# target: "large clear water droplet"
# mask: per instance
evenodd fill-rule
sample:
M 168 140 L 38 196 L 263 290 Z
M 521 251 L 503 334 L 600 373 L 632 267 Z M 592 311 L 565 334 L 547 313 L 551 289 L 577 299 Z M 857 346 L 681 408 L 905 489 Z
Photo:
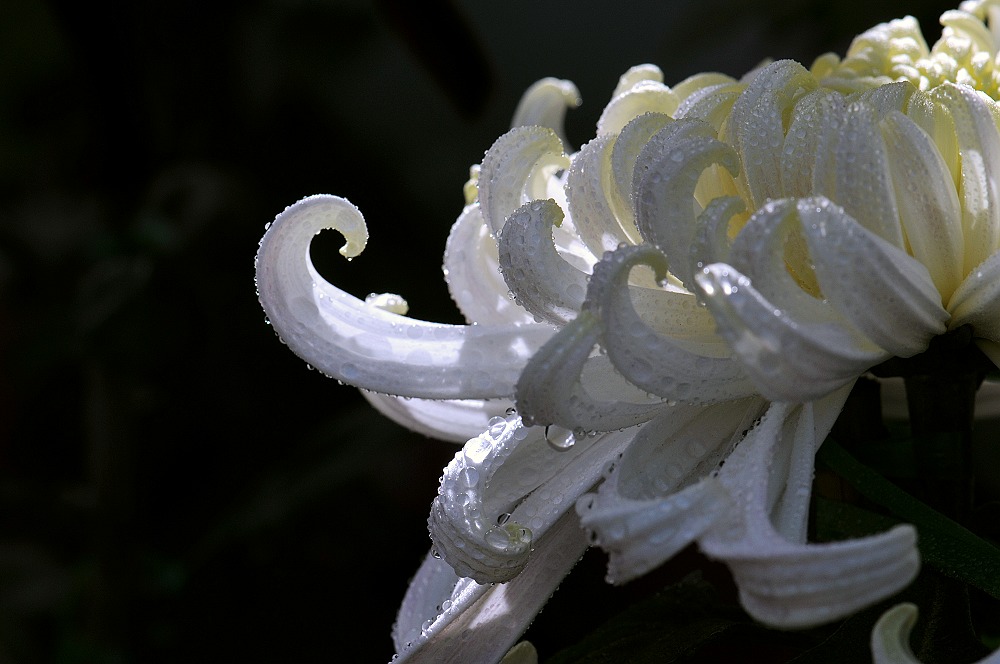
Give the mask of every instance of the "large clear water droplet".
M 488 433 L 491 438 L 498 439 L 503 435 L 507 425 L 506 418 L 499 416 L 493 416 L 488 422 Z
M 544 434 L 549 446 L 558 451 L 565 451 L 570 449 L 576 444 L 576 435 L 571 431 L 555 425 L 547 425 Z

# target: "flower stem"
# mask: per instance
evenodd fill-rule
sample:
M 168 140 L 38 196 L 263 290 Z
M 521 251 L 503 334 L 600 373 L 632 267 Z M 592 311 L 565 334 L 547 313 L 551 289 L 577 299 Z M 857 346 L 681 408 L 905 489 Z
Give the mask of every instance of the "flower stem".
M 966 523 L 973 506 L 972 429 L 974 421 L 976 393 L 991 365 L 974 343 L 971 328 L 963 327 L 933 339 L 925 352 L 907 359 L 896 358 L 877 367 L 873 372 L 880 376 L 900 376 L 904 379 L 914 455 L 921 499 L 944 514 L 960 523 Z

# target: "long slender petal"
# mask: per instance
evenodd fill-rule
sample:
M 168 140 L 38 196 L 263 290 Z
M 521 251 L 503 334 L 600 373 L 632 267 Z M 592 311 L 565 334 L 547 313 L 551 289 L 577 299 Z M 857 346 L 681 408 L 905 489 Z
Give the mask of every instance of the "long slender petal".
M 994 341 L 1000 341 L 1000 251 L 997 251 L 969 274 L 952 296 L 948 308 L 952 315 L 950 325 L 952 329 L 968 324 L 973 326 L 976 335 Z
M 469 441 L 446 468 L 428 520 L 430 534 L 438 552 L 461 576 L 470 577 L 481 583 L 505 582 L 515 577 L 528 562 L 533 541 L 542 536 L 573 504 L 579 496 L 597 482 L 605 464 L 620 454 L 623 446 L 631 442 L 631 436 L 620 432 L 598 436 L 583 436 L 569 445 L 554 446 L 546 429 L 524 427 L 516 414 L 492 419 L 486 431 Z
M 941 305 L 941 296 L 931 279 L 926 267 L 911 256 L 858 223 L 842 208 L 823 198 L 801 199 L 797 207 L 821 289 L 825 297 L 859 329 L 881 347 L 898 357 L 908 357 L 925 350 L 932 337 L 944 333 L 949 314 Z
M 964 244 L 961 227 L 961 210 L 957 193 L 945 162 L 930 136 L 908 117 L 899 112 L 891 112 L 880 123 L 889 159 L 889 165 L 907 243 L 913 256 L 926 266 L 945 303 L 962 279 Z
M 803 66 L 791 60 L 782 60 L 770 64 L 761 69 L 746 89 L 734 103 L 728 125 L 734 143 L 739 149 L 742 159 L 742 173 L 748 196 L 754 207 L 760 207 L 769 199 L 781 198 L 781 160 L 784 137 L 784 118 L 798 97 L 816 87 L 816 82 Z
M 499 236 L 499 268 L 517 303 L 536 317 L 539 322 L 545 321 L 558 325 L 564 324 L 576 316 L 583 302 L 587 283 L 587 274 L 570 264 L 557 252 L 552 239 L 552 228 L 561 225 L 564 215 L 562 210 L 552 199 L 532 201 L 520 207 L 508 217 Z
M 820 151 L 826 147 L 825 143 L 831 140 L 827 134 L 836 130 L 845 105 L 844 97 L 835 91 L 820 89 L 807 94 L 798 101 L 792 114 L 780 157 L 780 172 L 781 188 L 784 196 L 793 197 L 803 197 L 812 194 L 814 190 L 814 174 Z
M 735 508 L 728 493 L 714 478 L 694 481 L 711 473 L 763 410 L 764 400 L 752 398 L 709 407 L 674 406 L 642 427 L 636 438 L 596 493 L 583 496 L 576 504 L 582 525 L 590 532 L 592 541 L 609 553 L 608 580 L 613 583 L 622 583 L 650 571 L 700 536 L 719 519 Z
M 888 159 L 888 153 L 875 110 L 867 104 L 856 102 L 849 105 L 840 116 L 839 123 L 828 125 L 825 137 L 827 141 L 817 153 L 817 162 L 815 166 L 813 193 L 825 196 L 840 205 L 864 227 L 900 249 L 904 247 L 902 229 Z
M 526 323 L 532 321 L 532 316 L 516 304 L 509 295 L 509 289 L 499 271 L 499 259 L 497 245 L 484 221 L 478 204 L 467 205 L 452 228 L 446 243 L 443 268 L 450 295 L 468 322 L 482 324 Z
M 529 562 L 517 577 L 505 584 L 477 584 L 469 579 L 458 579 L 449 598 L 442 591 L 448 580 L 457 578 L 444 561 L 428 556 L 411 584 L 393 634 L 398 653 L 392 664 L 492 664 L 500 660 L 520 636 L 587 548 L 587 542 L 574 514 L 570 513 L 558 521 L 538 544 Z M 443 611 L 436 610 L 444 601 L 449 603 Z
M 945 83 L 933 91 L 932 96 L 946 106 L 954 122 L 954 130 L 961 157 L 961 177 L 959 193 L 962 199 L 965 271 L 969 272 L 989 256 L 1000 243 L 1000 183 L 994 175 L 1000 171 L 1000 136 L 990 106 L 996 104 L 969 87 Z
M 507 410 L 513 408 L 513 402 L 506 399 L 476 400 L 432 400 L 407 398 L 361 390 L 362 394 L 379 412 L 405 427 L 433 438 L 459 443 L 464 443 L 481 432 L 487 429 L 489 421 L 495 417 L 504 416 Z
M 305 198 L 279 214 L 262 238 L 256 260 L 258 293 L 263 307 L 278 334 L 299 357 L 326 374 L 359 387 L 383 393 L 424 398 L 463 399 L 510 397 L 521 368 L 552 334 L 552 328 L 543 325 L 463 326 L 434 324 L 397 315 L 365 303 L 328 283 L 314 268 L 307 252 L 312 238 L 323 229 L 337 229 L 348 239 L 341 253 L 350 258 L 359 254 L 368 235 L 360 211 L 343 198 L 322 195 Z
M 612 148 L 611 165 L 613 183 L 608 194 L 608 202 L 629 241 L 635 245 L 643 241 L 635 221 L 633 185 L 636 162 L 642 150 L 651 137 L 673 121 L 672 117 L 657 113 L 647 113 L 632 120 L 621 130 Z
M 700 120 L 679 120 L 668 125 L 651 138 L 640 154 L 636 163 L 633 187 L 636 223 L 643 237 L 666 255 L 673 273 L 690 291 L 694 289 L 690 248 L 696 234 L 695 200 L 694 195 L 699 178 L 704 170 L 718 163 L 735 176 L 739 171 L 739 158 L 730 146 L 717 140 L 711 127 Z
M 538 81 L 527 89 L 523 94 L 512 118 L 511 127 L 528 126 L 539 126 L 552 129 L 563 143 L 567 144 L 564 128 L 565 112 L 570 108 L 577 108 L 581 103 L 580 94 L 576 86 L 570 81 L 549 77 Z
M 624 230 L 612 208 L 610 197 L 612 189 L 612 173 L 611 166 L 612 152 L 619 135 L 609 135 L 594 139 L 583 146 L 573 159 L 573 163 L 567 175 L 566 188 L 570 215 L 581 239 L 595 256 L 600 256 L 603 252 L 616 248 L 619 244 L 631 242 L 639 236 L 630 237 Z
M 630 120 L 649 112 L 671 115 L 676 111 L 679 101 L 669 87 L 658 81 L 648 79 L 637 82 L 628 89 L 615 97 L 605 108 L 598 122 L 597 136 L 618 133 Z
M 727 341 L 763 395 L 774 400 L 800 402 L 818 398 L 851 381 L 870 367 L 889 357 L 887 352 L 869 349 L 858 345 L 854 332 L 833 322 L 811 322 L 797 319 L 792 312 L 780 309 L 755 290 L 751 281 L 732 267 L 724 264 L 712 264 L 696 277 L 707 304 L 719 324 L 719 332 Z
M 587 299 L 600 314 L 603 327 L 604 346 L 609 358 L 626 379 L 641 388 L 665 398 L 695 403 L 722 401 L 753 394 L 754 388 L 739 364 L 730 357 L 710 357 L 686 350 L 670 337 L 659 334 L 642 319 L 636 310 L 628 286 L 629 271 L 637 265 L 644 264 L 655 268 L 662 278 L 666 272 L 666 260 L 660 252 L 648 244 L 616 250 L 597 265 L 589 286 Z M 674 315 L 697 317 L 707 315 L 702 308 L 695 306 L 693 294 L 686 297 L 691 306 L 675 308 Z
M 481 210 L 484 220 L 494 236 L 499 234 L 507 217 L 525 202 L 548 197 L 547 186 L 548 176 L 570 166 L 570 159 L 564 154 L 562 142 L 552 129 L 536 126 L 514 128 L 503 135 L 493 144 L 484 157 L 478 181 Z
M 833 424 L 851 388 L 845 387 L 817 402 L 803 405 L 774 404 L 728 459 L 718 475 L 739 508 L 727 522 L 717 524 L 698 540 L 703 552 L 729 565 L 740 591 L 741 603 L 757 620 L 776 627 L 789 628 L 813 625 L 838 619 L 894 593 L 910 582 L 920 568 L 914 528 L 902 525 L 878 535 L 836 543 L 806 544 L 791 541 L 774 529 L 775 509 L 780 515 L 782 502 L 806 504 L 810 493 L 804 478 L 811 477 L 812 455 Z M 789 464 L 774 465 L 775 456 L 788 456 Z M 789 522 L 794 531 L 804 534 L 804 529 Z M 806 448 L 797 454 L 796 447 Z M 778 482 L 779 492 L 772 488 Z
M 632 402 L 623 399 L 624 391 L 606 399 L 590 393 L 600 387 L 599 382 L 615 381 L 615 372 L 609 363 L 604 363 L 601 370 L 591 372 L 589 381 L 582 380 L 586 365 L 600 362 L 604 357 L 590 357 L 600 335 L 599 319 L 591 312 L 584 310 L 579 316 L 560 330 L 532 359 L 522 373 L 517 385 L 516 404 L 526 422 L 534 424 L 556 424 L 575 431 L 608 431 L 627 427 L 649 420 L 661 406 L 660 401 Z M 628 385 L 620 381 L 622 389 Z

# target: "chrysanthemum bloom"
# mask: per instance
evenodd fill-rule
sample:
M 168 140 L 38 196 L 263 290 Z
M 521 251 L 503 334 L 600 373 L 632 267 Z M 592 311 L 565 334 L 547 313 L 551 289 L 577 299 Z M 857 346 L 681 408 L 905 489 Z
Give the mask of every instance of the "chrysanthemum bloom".
M 578 99 L 571 83 L 546 79 L 527 92 L 510 130 L 492 146 L 465 189 L 468 203 L 449 237 L 444 268 L 452 296 L 471 325 L 440 325 L 409 319 L 401 297 L 382 295 L 363 303 L 326 282 L 308 261 L 309 241 L 320 229 L 335 228 L 348 240 L 341 253 L 355 257 L 368 238 L 358 209 L 333 195 L 306 198 L 280 213 L 261 242 L 257 266 L 259 296 L 273 326 L 293 351 L 325 373 L 357 386 L 387 415 L 425 434 L 467 442 L 444 472 L 428 523 L 433 546 L 405 597 L 393 635 L 400 655 L 420 661 L 495 661 L 503 655 L 590 543 L 609 552 L 608 580 L 621 583 L 651 570 L 691 543 L 730 566 L 746 611 L 768 625 L 791 628 L 833 621 L 894 593 L 911 581 L 919 567 L 915 530 L 903 525 L 876 536 L 825 545 L 805 542 L 814 458 L 858 377 L 887 360 L 915 356 L 948 331 L 967 329 L 993 361 L 1000 359 L 1000 171 L 995 40 L 982 21 L 996 4 L 976 1 L 943 16 L 943 38 L 929 51 L 913 18 L 882 25 L 858 37 L 844 60 L 824 55 L 809 69 L 789 60 L 772 63 L 738 80 L 719 74 L 700 74 L 668 88 L 655 66 L 635 67 L 623 76 L 598 124 L 597 137 L 573 153 L 562 134 L 562 116 Z

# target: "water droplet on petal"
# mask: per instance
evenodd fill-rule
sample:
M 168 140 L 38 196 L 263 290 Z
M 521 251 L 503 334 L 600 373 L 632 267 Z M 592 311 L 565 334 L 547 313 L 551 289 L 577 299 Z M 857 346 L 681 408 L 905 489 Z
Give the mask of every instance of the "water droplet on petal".
M 498 416 L 493 416 L 488 422 L 488 435 L 494 439 L 497 439 L 501 437 L 506 429 L 507 423 L 505 418 Z
M 554 425 L 547 425 L 545 429 L 544 435 L 550 447 L 558 451 L 565 451 L 570 449 L 576 444 L 576 437 L 573 432 Z

